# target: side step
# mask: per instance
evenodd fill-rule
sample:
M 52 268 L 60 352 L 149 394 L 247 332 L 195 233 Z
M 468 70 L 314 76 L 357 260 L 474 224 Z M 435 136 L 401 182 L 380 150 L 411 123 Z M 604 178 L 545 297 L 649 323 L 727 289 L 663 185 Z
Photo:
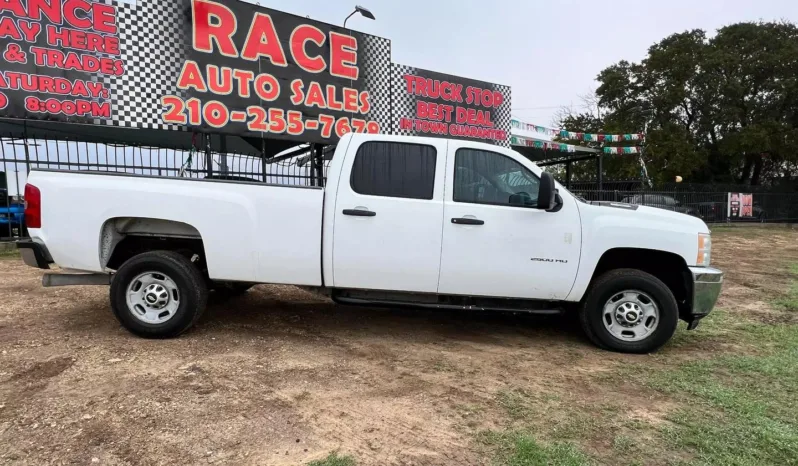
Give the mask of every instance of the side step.
M 50 273 L 43 275 L 42 280 L 43 287 L 75 286 L 89 285 L 110 285 L 112 277 L 110 274 L 68 274 Z
M 396 307 L 422 309 L 515 312 L 542 315 L 559 315 L 565 312 L 556 302 L 529 300 L 518 300 L 498 298 L 490 298 L 455 296 L 444 296 L 407 293 L 383 292 L 374 292 L 359 290 L 333 290 L 331 297 L 334 302 L 345 305 L 362 306 Z

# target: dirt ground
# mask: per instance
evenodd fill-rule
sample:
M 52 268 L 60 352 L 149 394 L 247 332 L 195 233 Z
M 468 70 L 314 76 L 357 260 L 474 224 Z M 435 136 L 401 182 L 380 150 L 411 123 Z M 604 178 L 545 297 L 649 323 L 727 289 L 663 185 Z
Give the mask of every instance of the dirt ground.
M 505 425 L 507 414 L 501 407 L 501 394 L 518 389 L 582 403 L 586 413 L 619 394 L 630 402 L 628 416 L 655 423 L 669 408 L 667 402 L 646 391 L 625 392 L 623 385 L 610 392 L 598 382 L 602 373 L 626 364 L 670 364 L 728 349 L 722 338 L 703 338 L 701 330 L 687 333 L 681 323 L 677 342 L 654 356 L 631 356 L 602 352 L 589 344 L 571 319 L 463 312 L 415 311 L 340 307 L 289 286 L 259 286 L 243 297 L 225 303 L 213 302 L 198 325 L 178 340 L 152 341 L 137 338 L 124 331 L 110 313 L 107 287 L 41 288 L 41 272 L 25 266 L 14 256 L 0 260 L 0 464 L 248 464 L 295 465 L 321 458 L 336 450 L 354 457 L 360 465 L 458 465 L 491 463 L 474 440 L 475 433 Z M 785 278 L 771 262 L 787 255 L 798 259 L 798 231 L 776 228 L 763 235 L 741 228 L 714 236 L 714 264 L 729 273 L 720 305 L 731 313 L 748 313 L 767 321 L 778 314 L 770 312 L 769 291 L 784 288 Z M 585 448 L 599 459 L 608 446 L 598 442 Z

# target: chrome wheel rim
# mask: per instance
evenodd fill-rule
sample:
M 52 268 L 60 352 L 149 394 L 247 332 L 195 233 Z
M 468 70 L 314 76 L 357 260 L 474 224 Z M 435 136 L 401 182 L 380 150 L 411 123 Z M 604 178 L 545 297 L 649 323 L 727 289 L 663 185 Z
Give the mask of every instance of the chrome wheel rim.
M 606 303 L 603 309 L 602 320 L 606 329 L 615 337 L 622 341 L 635 342 L 643 340 L 652 334 L 656 329 L 659 323 L 660 315 L 658 307 L 654 300 L 647 294 L 636 290 L 625 290 L 612 296 Z
M 173 318 L 177 311 L 180 301 L 180 294 L 176 283 L 168 276 L 160 272 L 151 271 L 140 274 L 129 283 L 126 294 L 127 305 L 130 312 L 136 319 L 148 324 L 162 324 Z

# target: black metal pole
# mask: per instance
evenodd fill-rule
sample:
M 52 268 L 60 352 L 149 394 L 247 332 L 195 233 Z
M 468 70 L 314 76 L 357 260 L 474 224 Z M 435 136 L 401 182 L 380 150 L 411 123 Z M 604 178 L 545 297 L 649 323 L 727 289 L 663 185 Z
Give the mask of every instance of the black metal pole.
M 227 135 L 223 134 L 220 134 L 220 165 L 221 173 L 225 176 L 229 171 L 227 160 Z
M 210 134 L 207 133 L 203 133 L 203 137 L 205 153 L 206 161 L 206 169 L 208 177 L 212 176 L 213 172 L 213 158 L 211 150 L 211 145 Z
M 566 166 L 565 183 L 567 189 L 570 189 L 571 181 L 571 168 L 572 164 L 570 161 L 565 163 Z
M 597 188 L 599 191 L 603 190 L 603 154 L 599 154 L 597 158 L 597 162 L 596 166 L 597 170 Z
M 315 182 L 314 186 L 324 187 L 323 168 L 323 155 L 324 145 L 320 144 L 314 144 L 313 149 L 313 161 L 312 165 L 314 174 Z

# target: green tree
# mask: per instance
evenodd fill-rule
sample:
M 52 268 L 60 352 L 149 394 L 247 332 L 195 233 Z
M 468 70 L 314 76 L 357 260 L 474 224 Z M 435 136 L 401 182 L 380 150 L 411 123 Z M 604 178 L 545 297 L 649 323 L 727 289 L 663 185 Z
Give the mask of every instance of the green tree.
M 639 64 L 622 61 L 603 70 L 597 77 L 601 118 L 595 121 L 582 114 L 565 116 L 560 123 L 569 130 L 620 133 L 640 131 L 648 121 L 649 126 L 645 159 L 651 177 L 658 181 L 672 181 L 677 174 L 692 182 L 734 182 L 756 184 L 794 178 L 798 175 L 798 26 L 787 22 L 736 23 L 719 29 L 714 37 L 708 37 L 705 31 L 695 30 L 672 35 L 650 47 L 647 56 Z M 607 178 L 622 178 L 629 175 L 636 160 L 605 161 Z

